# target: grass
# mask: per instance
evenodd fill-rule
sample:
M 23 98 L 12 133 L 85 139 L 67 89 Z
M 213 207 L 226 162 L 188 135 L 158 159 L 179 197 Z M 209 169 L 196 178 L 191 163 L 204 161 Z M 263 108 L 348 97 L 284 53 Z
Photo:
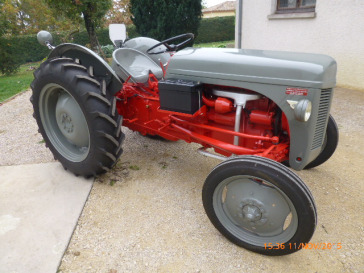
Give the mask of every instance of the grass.
M 234 45 L 235 43 L 234 39 L 229 41 L 224 41 L 216 42 L 206 43 L 194 44 L 194 47 L 210 47 L 217 48 L 221 47 L 223 48 L 227 47 L 228 44 L 230 44 Z
M 0 76 L 0 102 L 2 102 L 11 97 L 19 93 L 28 89 L 33 79 L 33 71 L 35 70 L 29 70 L 30 66 L 38 68 L 40 64 L 40 62 L 35 62 L 37 63 L 28 63 L 20 66 L 20 69 L 18 73 L 9 76 L 3 75 Z
M 140 170 L 140 167 L 139 167 L 135 165 L 131 165 L 130 167 L 129 165 L 129 169 L 137 171 Z

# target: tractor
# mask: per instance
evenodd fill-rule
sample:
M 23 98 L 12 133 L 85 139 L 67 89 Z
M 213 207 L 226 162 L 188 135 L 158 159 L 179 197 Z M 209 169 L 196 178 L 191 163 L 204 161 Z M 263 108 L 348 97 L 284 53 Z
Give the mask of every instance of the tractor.
M 156 136 L 172 141 L 182 140 L 201 144 L 198 153 L 222 160 L 210 173 L 203 184 L 202 195 L 203 205 L 208 217 L 219 232 L 232 242 L 251 251 L 267 255 L 285 255 L 297 251 L 310 241 L 317 223 L 317 215 L 314 199 L 308 188 L 292 169 L 296 171 L 313 168 L 325 162 L 333 155 L 338 143 L 338 128 L 330 112 L 336 79 L 337 66 L 334 59 L 326 55 L 302 53 L 228 48 L 196 48 L 190 46 L 194 39 L 194 34 L 187 33 L 161 41 L 145 37 L 127 39 L 125 24 L 112 24 L 109 29 L 114 48 L 111 65 L 92 50 L 77 44 L 67 43 L 53 46 L 52 34 L 41 30 L 37 36 L 40 43 L 48 47 L 51 51 L 48 57 L 34 73 L 31 101 L 34 109 L 34 116 L 47 146 L 63 167 L 78 176 L 95 177 L 111 170 L 122 154 L 123 134 L 122 125 L 145 136 Z

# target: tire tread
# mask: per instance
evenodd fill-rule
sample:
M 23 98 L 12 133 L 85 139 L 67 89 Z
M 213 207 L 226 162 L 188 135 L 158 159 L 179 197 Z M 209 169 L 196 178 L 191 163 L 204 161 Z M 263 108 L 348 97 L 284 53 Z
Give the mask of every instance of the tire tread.
M 84 67 L 79 60 L 66 57 L 57 57 L 43 62 L 37 70 L 33 73 L 34 79 L 30 86 L 33 91 L 30 101 L 32 102 L 34 111 L 33 115 L 37 122 L 41 133 L 47 145 L 52 152 L 55 159 L 60 161 L 65 169 L 72 172 L 76 175 L 81 175 L 87 178 L 96 176 L 110 170 L 116 163 L 122 152 L 122 144 L 125 137 L 121 130 L 122 117 L 117 114 L 116 109 L 116 101 L 113 95 L 107 93 L 107 84 L 105 79 L 96 79 L 94 75 L 94 67 Z M 92 144 L 95 148 L 94 152 L 79 164 L 69 161 L 65 158 L 53 147 L 44 130 L 39 113 L 39 97 L 43 86 L 52 82 L 52 79 L 57 79 L 58 82 L 64 82 L 64 86 L 72 86 L 71 93 L 84 111 L 90 129 L 90 135 L 93 139 Z

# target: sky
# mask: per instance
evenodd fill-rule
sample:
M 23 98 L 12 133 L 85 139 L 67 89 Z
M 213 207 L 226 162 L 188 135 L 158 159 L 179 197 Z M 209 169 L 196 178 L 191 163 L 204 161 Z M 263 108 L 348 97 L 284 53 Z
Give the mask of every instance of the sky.
M 204 2 L 206 6 L 209 7 L 213 6 L 217 4 L 223 3 L 224 2 L 228 0 L 203 0 L 203 4 Z

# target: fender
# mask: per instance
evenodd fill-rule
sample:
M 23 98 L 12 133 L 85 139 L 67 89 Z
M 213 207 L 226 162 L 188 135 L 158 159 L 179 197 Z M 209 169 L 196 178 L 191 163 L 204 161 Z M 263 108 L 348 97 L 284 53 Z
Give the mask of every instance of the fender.
M 101 57 L 91 50 L 85 47 L 75 44 L 69 43 L 65 43 L 60 45 L 53 49 L 51 53 L 49 54 L 48 59 L 60 57 L 67 57 L 75 59 L 79 59 L 82 65 L 88 68 L 92 66 L 93 68 L 93 75 L 97 78 L 102 78 L 106 80 L 108 92 L 112 95 L 118 92 L 122 88 L 123 84 L 119 78 L 108 64 Z

